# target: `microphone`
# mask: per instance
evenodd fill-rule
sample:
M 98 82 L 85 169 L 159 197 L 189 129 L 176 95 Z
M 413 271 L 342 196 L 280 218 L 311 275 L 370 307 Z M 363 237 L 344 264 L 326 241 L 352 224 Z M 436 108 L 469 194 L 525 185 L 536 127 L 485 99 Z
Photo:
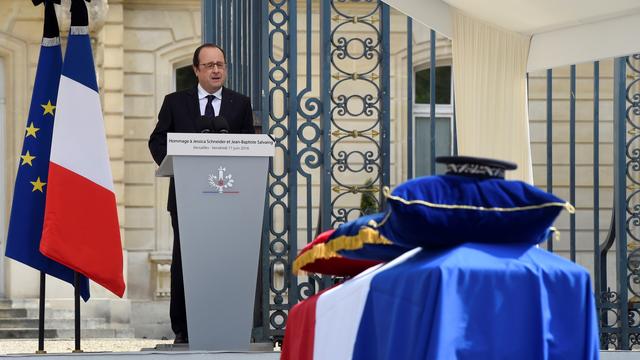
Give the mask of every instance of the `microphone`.
M 225 118 L 221 116 L 215 116 L 212 120 L 212 126 L 213 132 L 218 133 L 229 133 L 229 125 Z
M 197 128 L 199 132 L 204 133 L 211 133 L 213 129 L 213 125 L 212 120 L 210 117 L 204 116 L 200 116 L 196 121 Z

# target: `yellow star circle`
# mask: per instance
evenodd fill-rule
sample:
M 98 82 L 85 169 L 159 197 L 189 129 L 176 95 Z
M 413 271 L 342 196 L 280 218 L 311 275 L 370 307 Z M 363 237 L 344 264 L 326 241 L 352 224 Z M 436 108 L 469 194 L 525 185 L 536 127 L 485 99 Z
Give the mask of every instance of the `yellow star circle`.
M 57 107 L 53 105 L 52 106 L 50 99 L 47 104 L 42 104 L 41 106 L 44 110 L 44 111 L 43 115 L 50 114 L 53 116 L 54 114 L 53 110 Z
M 29 182 L 33 185 L 33 189 L 32 192 L 34 192 L 37 190 L 41 192 L 43 192 L 44 185 L 46 185 L 46 183 L 41 181 L 40 177 L 39 176 L 36 181 L 33 181 Z
M 32 137 L 36 138 L 36 132 L 40 130 L 39 128 L 34 127 L 33 122 L 31 122 L 31 123 L 26 129 L 26 136 L 24 137 L 34 136 Z
M 36 158 L 35 156 L 30 155 L 30 153 L 28 150 L 25 155 L 21 155 L 22 161 L 21 165 L 29 164 L 28 165 L 32 166 L 32 160 Z

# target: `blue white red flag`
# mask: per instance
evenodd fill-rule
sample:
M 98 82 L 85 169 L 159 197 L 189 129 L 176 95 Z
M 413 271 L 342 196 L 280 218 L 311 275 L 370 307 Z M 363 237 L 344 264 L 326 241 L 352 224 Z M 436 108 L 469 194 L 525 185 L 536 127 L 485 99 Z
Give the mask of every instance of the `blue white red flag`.
M 58 88 L 62 66 L 62 57 L 59 32 L 53 1 L 49 0 L 45 2 L 45 15 L 44 28 L 31 103 L 26 124 L 26 130 L 15 183 L 6 248 L 6 256 L 69 283 L 74 284 L 74 274 L 73 270 L 41 254 L 39 249 L 42 233 L 48 184 L 49 161 L 58 93 Z M 88 300 L 90 295 L 88 280 L 82 276 L 80 293 L 84 300 Z
M 71 26 L 58 93 L 58 102 L 53 133 L 49 171 L 49 181 L 43 233 L 40 249 L 43 254 L 83 274 L 120 297 L 124 295 L 123 263 L 122 250 L 113 181 L 110 166 L 103 119 L 89 35 L 87 11 L 84 0 L 72 0 L 71 9 L 72 15 Z

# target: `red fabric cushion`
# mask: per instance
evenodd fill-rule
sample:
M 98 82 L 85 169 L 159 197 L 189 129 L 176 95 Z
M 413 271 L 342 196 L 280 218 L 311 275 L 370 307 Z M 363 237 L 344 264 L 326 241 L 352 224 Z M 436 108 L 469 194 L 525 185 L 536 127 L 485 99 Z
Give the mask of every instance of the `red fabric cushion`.
M 378 260 L 367 260 L 349 259 L 342 256 L 335 252 L 329 251 L 324 246 L 335 230 L 332 229 L 319 234 L 312 242 L 306 245 L 298 255 L 294 263 L 293 270 L 295 274 L 300 270 L 327 275 L 342 276 L 353 276 L 358 274 L 368 268 L 382 262 Z

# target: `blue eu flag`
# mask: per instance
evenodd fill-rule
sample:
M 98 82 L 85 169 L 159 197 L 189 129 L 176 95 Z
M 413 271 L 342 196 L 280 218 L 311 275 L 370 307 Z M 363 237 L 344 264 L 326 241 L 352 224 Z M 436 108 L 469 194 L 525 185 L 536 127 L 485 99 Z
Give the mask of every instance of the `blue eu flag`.
M 42 255 L 39 249 L 43 226 L 45 204 L 52 135 L 58 88 L 62 67 L 62 54 L 56 17 L 52 0 L 45 0 L 45 15 L 44 30 L 30 108 L 26 124 L 26 129 L 15 185 L 6 248 L 6 256 L 74 285 L 74 271 Z M 80 294 L 86 302 L 89 298 L 89 285 L 87 277 L 81 276 Z M 43 1 L 33 1 L 37 4 Z

